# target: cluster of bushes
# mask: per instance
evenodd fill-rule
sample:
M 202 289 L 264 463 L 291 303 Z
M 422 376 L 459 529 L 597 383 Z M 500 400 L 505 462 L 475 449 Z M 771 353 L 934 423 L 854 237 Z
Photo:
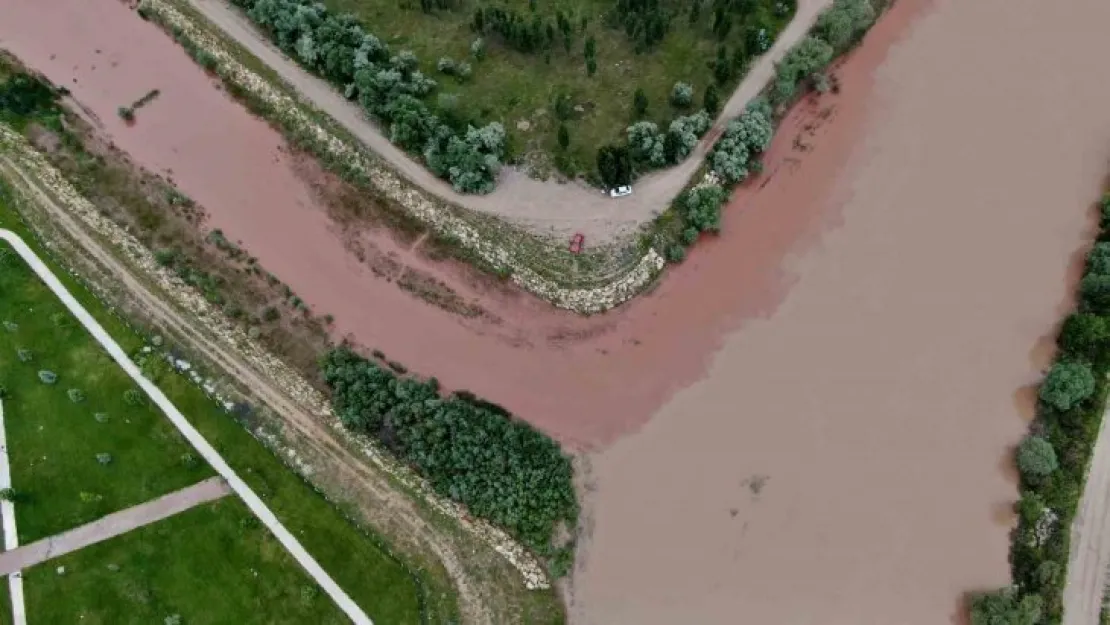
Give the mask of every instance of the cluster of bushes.
M 655 123 L 647 121 L 637 122 L 626 129 L 627 142 L 633 162 L 638 172 L 641 172 L 680 162 L 690 153 L 711 125 L 711 119 L 706 111 L 702 110 L 694 114 L 678 117 L 672 121 L 665 133 L 661 131 Z
M 556 527 L 563 522 L 574 528 L 578 513 L 571 462 L 554 441 L 509 414 L 503 409 L 464 392 L 442 398 L 435 378 L 424 381 L 400 375 L 343 347 L 329 352 L 322 361 L 323 377 L 333 392 L 332 399 L 335 412 L 347 427 L 373 436 L 428 480 L 437 493 L 466 505 L 470 512 L 505 528 L 538 554 L 556 556 L 551 540 Z
M 432 153 L 439 160 L 429 168 L 452 183 L 457 192 L 486 193 L 492 190 L 505 152 L 505 143 L 474 139 L 476 132 L 484 139 L 505 134 L 499 123 L 493 122 L 480 129 L 475 129 L 455 111 L 434 111 L 422 101 L 437 87 L 437 82 L 421 73 L 417 56 L 406 50 L 393 55 L 388 46 L 363 28 L 353 15 L 330 13 L 323 5 L 309 0 L 231 0 L 246 11 L 249 17 L 271 36 L 277 45 L 307 68 L 344 90 L 347 97 L 358 101 L 367 112 L 387 125 L 392 139 L 404 148 L 427 158 Z M 450 73 L 457 77 L 470 72 L 453 63 Z
M 58 93 L 53 86 L 38 77 L 20 71 L 0 83 L 0 121 L 11 123 L 21 129 L 29 118 L 44 112 L 57 112 Z
M 1102 223 L 1098 241 L 1088 256 L 1087 271 L 1080 284 L 1078 309 L 1066 318 L 1057 337 L 1058 357 L 1039 388 L 1037 415 L 1025 440 L 1020 445 L 1015 458 L 1020 474 L 1020 499 L 1016 506 L 1019 522 L 1013 533 L 1011 549 L 1012 586 L 972 597 L 970 604 L 972 625 L 1003 623 L 1059 623 L 1062 615 L 1062 595 L 1069 552 L 1069 529 L 1075 515 L 1107 398 L 1107 378 L 1110 368 L 1110 193 L 1101 201 Z
M 630 41 L 634 41 L 636 53 L 641 53 L 661 42 L 669 30 L 670 24 L 677 14 L 673 4 L 657 0 L 616 0 L 614 9 L 608 12 L 607 19 L 610 27 L 623 29 Z
M 796 9 L 796 0 L 712 0 L 708 2 L 694 0 L 688 7 L 687 19 L 691 27 L 699 27 L 703 21 L 703 15 L 711 15 L 709 23 L 713 36 L 722 42 L 735 34 L 734 25 L 739 24 L 740 37 L 735 37 L 745 58 L 763 53 L 769 48 L 779 24 L 788 19 Z M 616 0 L 613 10 L 607 12 L 607 23 L 610 27 L 623 29 L 630 41 L 634 42 L 636 53 L 643 53 L 663 41 L 680 12 L 680 4 L 658 0 Z
M 843 52 L 860 40 L 877 18 L 877 12 L 872 0 L 835 0 L 832 6 L 820 15 L 812 34 L 788 51 L 777 67 L 777 75 L 771 95 L 776 104 L 787 104 L 794 96 L 799 85 L 808 80 L 820 87 L 823 83 L 823 72 L 834 57 Z
M 763 99 L 757 98 L 747 108 L 741 116 L 730 121 L 721 137 L 715 145 L 709 159 L 709 167 L 730 185 L 743 181 L 748 176 L 750 164 L 759 164 L 758 159 L 752 161 L 768 147 L 773 136 L 774 128 L 770 108 Z

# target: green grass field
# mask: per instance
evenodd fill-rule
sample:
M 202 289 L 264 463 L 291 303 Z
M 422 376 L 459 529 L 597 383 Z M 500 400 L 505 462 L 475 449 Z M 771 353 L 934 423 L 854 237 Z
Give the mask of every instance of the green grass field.
M 558 155 L 557 132 L 559 125 L 553 102 L 561 93 L 570 97 L 571 113 L 566 123 L 571 139 L 565 158 L 580 170 L 593 170 L 597 147 L 623 138 L 627 126 L 634 122 L 633 97 L 637 88 L 643 89 L 650 103 L 645 118 L 661 125 L 690 110 L 674 109 L 668 101 L 675 82 L 687 82 L 695 88 L 694 110 L 700 107 L 706 87 L 715 82 L 712 65 L 720 45 L 726 46 L 729 59 L 745 46 L 745 29 L 762 23 L 768 26 L 772 40 L 791 18 L 793 4 L 763 0 L 747 2 L 753 10 L 736 12 L 730 34 L 719 41 L 712 31 L 713 3 L 702 0 L 698 21 L 690 23 L 690 3 L 660 3 L 675 11 L 665 38 L 655 47 L 640 54 L 623 30 L 607 26 L 604 15 L 613 10 L 617 0 L 538 0 L 533 14 L 529 0 L 503 0 L 496 2 L 457 0 L 453 9 L 424 13 L 418 0 L 322 0 L 329 9 L 353 13 L 372 32 L 396 50 L 409 49 L 418 54 L 423 72 L 439 81 L 439 93 L 457 95 L 459 108 L 474 118 L 485 121 L 500 120 L 508 131 L 514 153 L 531 161 L 529 154 Z M 570 53 L 565 51 L 560 35 L 549 56 L 543 52 L 524 54 L 498 42 L 498 37 L 486 36 L 486 56 L 481 62 L 470 57 L 470 45 L 477 36 L 471 27 L 474 8 L 496 6 L 513 9 L 529 21 L 535 14 L 547 21 L 562 11 L 574 26 Z M 442 57 L 471 63 L 473 75 L 462 83 L 437 71 L 437 61 Z M 585 40 L 592 35 L 596 41 L 597 72 L 592 77 L 587 74 L 584 52 Z M 719 88 L 722 105 L 743 74 L 741 69 Z M 520 121 L 528 121 L 527 131 L 517 127 Z
M 43 623 L 80 623 L 84 625 L 110 625 L 172 623 L 175 614 L 182 625 L 251 624 L 303 624 L 336 625 L 349 622 L 327 595 L 323 593 L 238 499 L 230 496 L 97 544 L 24 570 L 24 588 L 28 621 Z
M 6 388 L 5 419 L 14 489 L 22 496 L 16 514 L 21 543 L 27 543 L 87 523 L 105 515 L 179 489 L 214 475 L 165 417 L 137 391 L 135 385 L 30 271 L 6 243 L 0 243 L 0 383 Z M 47 385 L 40 380 L 40 370 L 56 373 L 57 381 Z M 124 394 L 139 400 L 129 404 Z
M 212 475 L 207 466 L 188 467 L 181 457 L 190 450 L 160 413 L 133 417 L 135 406 L 108 404 L 108 422 L 97 421 L 91 406 L 123 397 L 122 388 L 94 396 L 91 381 L 114 379 L 118 370 L 97 347 L 87 347 L 91 339 L 68 315 L 63 321 L 53 316 L 62 306 L 17 257 L 7 254 L 0 275 L 0 315 L 22 310 L 15 333 L 0 327 L 0 350 L 6 350 L 0 365 L 0 374 L 12 397 L 5 404 L 9 448 L 16 457 L 12 481 L 31 498 L 17 514 L 21 536 L 27 531 L 28 540 L 67 528 L 54 518 L 92 520 L 102 508 L 89 508 L 79 493 L 98 488 L 104 499 L 92 503 L 100 506 L 110 501 L 123 508 Z M 262 498 L 325 569 L 376 622 L 403 624 L 421 623 L 422 591 L 415 578 L 376 538 L 349 522 L 341 512 L 302 480 L 198 388 L 159 359 L 151 358 L 144 370 Z M 54 267 L 57 276 L 129 353 L 139 354 L 144 341 L 68 275 Z M 35 367 L 25 371 L 17 355 L 14 336 L 37 337 L 33 362 L 57 362 L 58 382 L 51 386 L 40 384 Z M 36 432 L 39 424 L 58 435 L 30 437 L 37 455 L 15 452 L 24 439 L 24 430 L 13 426 L 17 411 L 35 416 L 26 420 L 26 431 Z M 43 254 L 5 201 L 5 188 L 0 183 L 0 227 L 14 230 Z M 42 455 L 70 463 L 69 471 L 38 472 L 34 485 L 24 477 Z M 74 404 L 67 396 L 67 379 L 90 380 L 84 401 Z M 204 570 L 174 569 L 196 583 L 205 580 Z M 106 445 L 114 460 L 106 466 L 98 463 L 95 456 Z M 440 614 L 453 613 L 453 599 L 440 600 Z M 98 475 L 106 469 L 119 479 L 118 485 Z M 72 406 L 89 407 L 88 413 L 71 411 Z M 277 579 L 265 581 L 284 593 Z M 70 445 L 69 453 L 58 451 L 60 445 Z M 42 387 L 61 398 L 45 395 Z M 89 429 L 87 437 L 74 433 Z M 80 607 L 66 604 L 58 610 Z

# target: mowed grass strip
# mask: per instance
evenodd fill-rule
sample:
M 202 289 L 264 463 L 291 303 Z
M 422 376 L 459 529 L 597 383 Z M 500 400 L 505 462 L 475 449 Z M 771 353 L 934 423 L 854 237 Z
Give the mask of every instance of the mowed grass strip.
M 14 490 L 19 498 L 16 514 L 20 544 L 43 538 L 184 487 L 215 474 L 137 387 L 6 243 L 0 242 L 0 371 L 0 385 L 5 386 L 4 414 Z M 50 375 L 57 376 L 53 383 L 44 382 Z
M 290 469 L 230 415 L 186 378 L 173 372 L 165 361 L 151 356 L 144 368 L 147 374 L 239 475 L 262 498 L 281 521 L 330 575 L 367 613 L 375 622 L 387 625 L 402 625 L 426 622 L 449 622 L 457 610 L 455 595 L 426 597 L 422 573 L 410 569 L 391 552 L 380 536 L 353 523 L 336 507 Z M 142 337 L 106 309 L 103 303 L 52 261 L 6 202 L 4 182 L 0 179 L 0 227 L 15 231 L 52 267 L 56 275 L 82 304 L 129 354 L 139 354 L 144 344 Z M 24 271 L 19 274 L 45 297 L 53 296 L 17 258 Z M 0 384 L 4 384 L 7 369 L 0 359 Z M 5 305 L 6 293 L 0 281 L 0 306 Z M 178 456 L 170 455 L 169 464 L 176 465 Z M 12 443 L 12 430 L 8 429 L 9 447 Z M 212 475 L 207 471 L 193 481 Z M 93 467 L 101 469 L 93 457 Z
M 28 621 L 34 623 L 80 623 L 84 625 L 115 625 L 169 623 L 184 625 L 248 624 L 333 625 L 350 622 L 238 499 L 232 495 L 33 567 L 23 572 Z

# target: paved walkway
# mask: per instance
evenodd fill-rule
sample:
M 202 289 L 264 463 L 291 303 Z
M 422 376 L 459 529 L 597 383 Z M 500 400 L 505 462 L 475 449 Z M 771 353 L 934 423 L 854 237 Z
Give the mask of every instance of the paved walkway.
M 226 481 L 229 486 L 344 613 L 357 625 L 373 625 L 371 619 L 345 592 L 315 560 L 250 487 L 239 477 L 222 457 L 202 436 L 156 385 L 144 377 L 141 372 L 115 340 L 73 296 L 48 267 L 18 235 L 8 230 L 0 229 L 0 239 L 9 243 L 35 273 L 116 362 L 164 413 L 171 422 L 200 454 Z
M 8 577 L 9 591 L 12 608 L 12 617 L 14 625 L 27 625 L 26 617 L 22 575 L 18 568 L 5 573 L 13 573 Z M 0 515 L 2 519 L 5 555 L 18 547 L 18 539 L 13 502 L 6 500 L 0 500 Z M 4 423 L 3 403 L 0 399 L 0 489 L 12 488 L 12 483 Z
M 158 498 L 106 516 L 77 528 L 14 549 L 8 548 L 0 554 L 0 576 L 31 568 L 37 564 L 121 535 L 144 526 L 170 517 L 202 504 L 221 498 L 232 492 L 223 478 L 217 476 Z

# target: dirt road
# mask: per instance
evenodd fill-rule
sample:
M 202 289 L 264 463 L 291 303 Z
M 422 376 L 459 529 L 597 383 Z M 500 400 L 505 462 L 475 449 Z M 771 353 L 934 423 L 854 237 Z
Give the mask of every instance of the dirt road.
M 637 182 L 633 196 L 616 201 L 595 189 L 577 183 L 561 184 L 534 180 L 511 168 L 504 169 L 496 191 L 490 195 L 480 196 L 459 194 L 386 138 L 375 124 L 367 120 L 360 108 L 323 81 L 311 75 L 285 56 L 253 28 L 248 19 L 229 6 L 225 0 L 188 0 L 195 8 L 242 46 L 266 64 L 316 106 L 327 113 L 389 163 L 409 181 L 450 202 L 479 211 L 504 217 L 540 232 L 561 235 L 582 231 L 592 242 L 601 243 L 632 231 L 664 210 L 700 166 L 711 145 L 729 119 L 736 116 L 774 75 L 774 65 L 788 49 L 804 37 L 822 9 L 831 4 L 831 0 L 799 0 L 796 16 L 780 35 L 769 52 L 757 60 L 729 99 L 714 125 L 688 158 L 678 166 L 648 175 Z
M 6 575 L 32 567 L 40 563 L 115 537 L 228 495 L 232 491 L 221 477 L 213 477 L 196 484 L 138 505 L 108 515 L 90 523 L 0 554 L 0 575 Z
M 1073 522 L 1066 583 L 1063 596 L 1064 608 L 1063 625 L 1097 625 L 1110 569 L 1110 427 L 1106 424 L 1110 417 L 1110 408 L 1104 414 L 1094 449 L 1086 483 L 1077 514 Z

